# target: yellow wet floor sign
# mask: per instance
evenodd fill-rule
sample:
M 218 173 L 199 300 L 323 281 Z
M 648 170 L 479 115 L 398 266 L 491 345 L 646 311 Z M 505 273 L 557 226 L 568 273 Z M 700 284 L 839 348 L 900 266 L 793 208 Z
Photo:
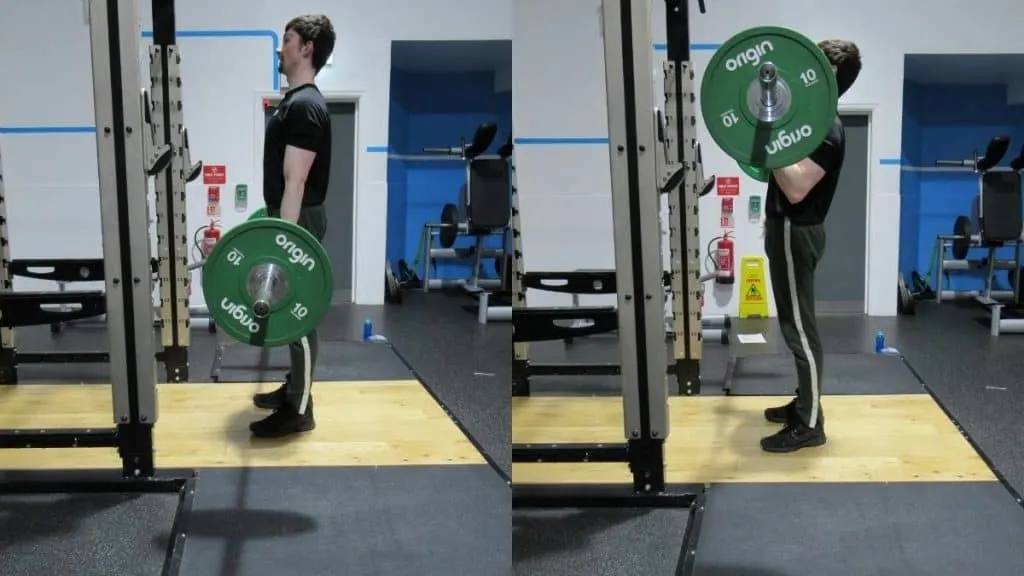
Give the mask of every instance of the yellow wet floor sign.
M 769 314 L 768 297 L 768 290 L 765 279 L 765 269 L 764 258 L 755 256 L 747 256 L 742 258 L 740 263 L 741 293 L 739 308 L 739 318 L 767 318 Z

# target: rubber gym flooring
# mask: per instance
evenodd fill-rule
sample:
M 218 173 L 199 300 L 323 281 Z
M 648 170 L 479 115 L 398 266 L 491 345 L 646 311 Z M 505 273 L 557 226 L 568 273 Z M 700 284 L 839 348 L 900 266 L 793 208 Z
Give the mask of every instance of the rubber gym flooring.
M 586 438 L 617 435 L 622 420 L 606 397 L 618 384 L 605 378 L 535 380 L 536 399 L 515 401 L 515 429 L 509 399 L 511 332 L 508 323 L 480 327 L 458 297 L 410 294 L 401 308 L 336 308 L 325 325 L 320 377 L 333 380 L 318 387 L 318 429 L 300 443 L 254 446 L 241 431 L 252 416 L 248 395 L 279 380 L 285 357 L 233 345 L 227 350 L 219 384 L 163 385 L 158 452 L 199 468 L 179 573 L 188 575 L 367 574 L 505 574 L 528 575 L 675 575 L 688 522 L 687 512 L 659 510 L 577 510 L 511 513 L 509 487 L 511 435 L 568 433 L 565 419 L 602 418 L 585 426 Z M 670 464 L 672 481 L 707 481 L 706 505 L 695 519 L 694 573 L 700 576 L 866 575 L 1024 574 L 1024 513 L 997 477 L 1016 490 L 1024 489 L 1023 389 L 1017 372 L 1024 339 L 1010 335 L 992 341 L 975 308 L 948 303 L 921 307 L 913 319 L 820 318 L 828 354 L 825 399 L 831 444 L 818 451 L 766 458 L 755 449 L 758 437 L 775 429 L 759 419 L 759 409 L 792 392 L 791 369 L 769 325 L 769 344 L 753 348 L 706 345 L 703 396 L 673 399 L 672 453 L 686 464 Z M 175 495 L 0 495 L 0 572 L 4 575 L 161 575 L 178 503 Z M 106 381 L 103 366 L 22 366 L 23 385 L 0 388 L 0 427 L 32 426 L 55 411 L 66 414 L 56 424 L 91 418 L 96 393 L 88 384 Z M 19 345 L 27 350 L 104 348 L 103 329 L 76 325 L 54 338 L 46 328 L 19 330 Z M 30 450 L 0 451 L 4 469 L 114 465 L 102 450 L 84 464 L 88 449 L 54 451 L 43 461 Z M 609 360 L 617 353 L 613 337 L 595 335 L 567 348 L 560 343 L 534 344 L 535 359 Z M 196 329 L 192 358 L 193 381 L 206 382 L 213 355 L 214 339 Z M 871 355 L 876 330 L 882 329 L 906 359 Z M 392 345 L 359 343 L 362 320 L 368 315 Z M 516 471 L 548 482 L 580 473 L 555 469 L 544 473 L 516 466 Z M 525 427 L 521 414 L 543 414 L 556 394 L 565 408 Z M 621 476 L 621 471 L 590 469 L 595 482 Z M 941 409 L 948 411 L 981 452 L 979 457 Z M 727 375 L 734 396 L 720 394 Z M 729 355 L 743 355 L 730 372 Z
M 508 391 L 511 339 L 508 325 L 480 327 L 456 298 L 412 295 L 402 307 L 376 308 L 340 307 L 332 311 L 321 332 L 320 357 L 314 393 L 318 429 L 298 440 L 252 440 L 246 425 L 265 413 L 252 407 L 251 394 L 277 385 L 288 366 L 286 349 L 261 350 L 237 344 L 226 346 L 218 383 L 209 378 L 217 340 L 204 330 L 194 330 L 190 362 L 192 383 L 159 385 L 160 413 L 155 432 L 157 466 L 165 470 L 194 469 L 199 472 L 180 512 L 176 494 L 84 494 L 0 495 L 0 574 L 7 576 L 167 575 L 169 543 L 177 527 L 184 530 L 176 550 L 177 574 L 198 576 L 507 574 L 511 564 L 509 488 L 502 474 L 488 459 L 500 443 L 508 453 Z M 104 365 L 27 365 L 20 368 L 21 385 L 0 387 L 0 429 L 109 426 L 111 409 L 108 370 Z M 57 469 L 74 476 L 119 468 L 120 462 L 112 449 L 0 450 L 0 468 L 8 478 Z M 54 337 L 46 327 L 17 330 L 22 350 L 102 350 L 107 345 L 104 327 L 74 324 Z M 360 342 L 363 319 L 369 315 L 389 343 Z
M 705 483 L 705 502 L 690 519 L 686 510 L 610 510 L 516 511 L 513 515 L 513 562 L 515 575 L 675 575 L 686 559 L 695 576 L 782 576 L 810 574 L 875 575 L 1018 575 L 1024 573 L 1024 515 L 1015 492 L 1024 488 L 1024 444 L 1019 415 L 1024 412 L 1024 393 L 1018 373 L 1024 340 L 1013 335 L 991 340 L 976 308 L 947 303 L 919 308 L 917 317 L 891 319 L 820 317 L 826 352 L 823 402 L 830 444 L 784 456 L 761 453 L 757 440 L 779 428 L 763 421 L 762 408 L 785 401 L 795 388 L 794 371 L 771 322 L 746 322 L 733 332 L 765 332 L 767 345 L 705 345 L 702 396 L 670 398 L 671 435 L 667 443 L 667 475 L 670 483 Z M 513 441 L 518 442 L 594 442 L 622 440 L 621 400 L 615 378 L 544 378 L 532 380 L 534 397 L 513 399 Z M 597 483 L 629 479 L 622 464 L 515 464 L 512 475 L 515 483 Z M 613 361 L 619 356 L 613 336 L 591 336 L 567 346 L 560 342 L 531 344 L 531 357 L 539 361 Z M 881 328 L 903 357 L 873 355 L 874 334 Z

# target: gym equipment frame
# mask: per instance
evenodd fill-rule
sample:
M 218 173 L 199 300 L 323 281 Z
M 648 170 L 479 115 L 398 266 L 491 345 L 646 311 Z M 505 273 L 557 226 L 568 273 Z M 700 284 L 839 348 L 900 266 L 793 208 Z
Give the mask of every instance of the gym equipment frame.
M 1022 204 L 1022 185 L 1020 172 L 1024 167 L 1024 149 L 1010 164 L 1009 169 L 996 169 L 997 165 L 1009 149 L 1011 138 L 1005 135 L 998 135 L 989 142 L 982 157 L 975 151 L 970 159 L 958 160 L 938 160 L 935 165 L 969 169 L 978 175 L 978 234 L 972 234 L 970 216 L 961 216 L 956 219 L 953 234 L 937 235 L 935 248 L 936 280 L 935 298 L 937 303 L 955 298 L 964 294 L 943 289 L 945 271 L 952 269 L 984 268 L 986 272 L 984 290 L 979 293 L 967 293 L 990 314 L 990 335 L 996 337 L 1004 333 L 1024 333 L 1024 318 L 1017 314 L 1006 318 L 1006 312 L 1015 313 L 1014 308 L 1019 305 L 1019 282 L 1013 282 L 1013 291 L 996 291 L 992 289 L 996 269 L 1010 269 L 1012 278 L 1021 267 L 1021 245 L 1024 223 L 1021 216 Z M 987 255 L 982 264 L 966 258 L 971 247 L 987 249 Z M 1014 260 L 997 260 L 997 248 L 1013 244 Z M 954 260 L 945 259 L 947 245 L 952 249 Z M 1004 298 L 1011 299 L 1011 308 L 998 300 Z
M 626 0 L 602 0 L 602 19 L 605 56 L 617 290 L 625 443 L 608 445 L 513 445 L 513 462 L 619 462 L 628 464 L 633 476 L 632 486 L 574 485 L 513 485 L 513 508 L 620 506 L 655 506 L 700 509 L 702 485 L 671 489 L 666 485 L 664 443 L 669 434 L 667 364 L 664 325 L 659 190 L 667 187 L 658 181 L 658 147 L 650 105 L 654 101 L 649 3 Z M 666 0 L 668 57 L 666 65 L 666 94 L 670 111 L 665 132 L 666 174 L 684 174 L 684 178 L 666 178 L 665 183 L 684 184 L 688 190 L 674 214 L 685 223 L 685 233 L 673 235 L 673 258 L 679 259 L 673 281 L 673 291 L 682 313 L 684 363 L 683 377 L 698 379 L 700 355 L 699 284 L 699 246 L 693 244 L 697 227 L 694 147 L 686 145 L 685 126 L 693 126 L 693 92 L 689 50 L 688 9 L 686 0 Z M 523 344 L 521 332 L 537 322 L 551 323 L 551 310 L 525 308 L 513 312 L 514 337 L 517 358 Z M 518 289 L 522 278 L 513 278 L 513 289 Z
M 187 507 L 190 471 L 157 479 L 152 434 L 158 418 L 152 309 L 153 275 L 151 271 L 147 177 L 156 172 L 159 155 L 143 156 L 152 146 L 143 130 L 143 108 L 140 93 L 138 8 L 136 0 L 89 0 L 89 12 L 99 185 L 101 199 L 106 312 L 109 326 L 111 383 L 114 426 L 108 429 L 0 430 L 0 448 L 116 448 L 123 464 L 119 475 L 99 470 L 76 473 L 72 478 L 59 473 L 33 474 L 5 473 L 3 488 L 5 492 L 102 491 L 159 491 L 182 492 L 182 505 Z M 169 0 L 153 0 L 154 41 L 167 49 L 175 44 L 174 3 Z M 168 564 L 174 564 L 173 555 L 168 553 Z
M 153 43 L 150 49 L 150 74 L 154 96 L 151 103 L 149 92 L 145 91 L 140 111 L 152 133 L 138 132 L 135 141 L 141 138 L 146 176 L 155 176 L 158 259 L 150 259 L 146 272 L 160 276 L 160 307 L 149 306 L 149 323 L 162 330 L 162 349 L 154 356 L 164 365 L 167 381 L 180 382 L 189 380 L 188 348 L 190 344 L 189 272 L 200 265 L 188 265 L 186 238 L 184 231 L 185 185 L 199 176 L 201 163 L 191 164 L 187 131 L 183 125 L 182 89 L 179 68 L 180 60 L 175 43 L 173 2 L 154 1 L 154 6 L 169 4 L 169 26 L 154 26 Z M 46 363 L 109 363 L 112 357 L 107 351 L 23 352 L 15 346 L 15 327 L 50 324 L 52 333 L 59 332 L 65 322 L 109 321 L 106 306 L 109 300 L 102 291 L 68 291 L 66 283 L 98 280 L 105 277 L 108 258 L 64 259 L 10 259 L 6 207 L 0 164 L 0 321 L 0 384 L 17 384 L 19 365 Z M 59 291 L 13 291 L 13 278 L 17 276 L 56 281 Z
M 935 303 L 971 298 L 985 297 L 996 300 L 1008 300 L 1017 301 L 1018 297 L 1016 286 L 1013 290 L 993 290 L 994 270 L 1014 270 L 1019 268 L 1019 256 L 1021 240 L 1013 241 L 1017 261 L 995 259 L 995 247 L 990 247 L 988 257 L 980 259 L 947 259 L 945 256 L 951 243 L 965 238 L 956 234 L 941 234 L 936 237 L 935 255 L 936 276 Z M 946 272 L 952 271 L 977 270 L 988 269 L 984 292 L 974 291 L 961 291 L 944 289 Z M 978 248 L 983 247 L 980 234 L 972 234 L 965 237 L 972 247 Z
M 663 284 L 671 293 L 671 313 L 663 327 L 673 347 L 672 361 L 667 367 L 667 373 L 675 377 L 678 393 L 682 395 L 698 395 L 701 387 L 699 368 L 692 360 L 699 360 L 703 342 L 712 341 L 728 344 L 731 322 L 726 316 L 701 317 L 700 304 L 704 284 L 716 278 L 714 273 L 699 275 L 700 269 L 696 262 L 679 256 L 688 253 L 685 239 L 696 236 L 696 203 L 714 189 L 715 177 L 704 178 L 700 144 L 694 139 L 684 142 L 669 137 L 668 118 L 691 118 L 691 124 L 696 122 L 692 101 L 686 102 L 687 90 L 692 98 L 692 73 L 676 88 L 677 67 L 670 62 L 665 73 L 666 108 L 673 113 L 668 117 L 659 109 L 655 115 L 658 128 L 655 162 L 659 176 L 658 191 L 668 196 L 669 211 L 667 226 L 669 232 L 670 254 L 669 271 L 663 273 Z M 585 307 L 579 306 L 579 294 L 617 294 L 616 270 L 579 270 L 568 272 L 524 272 L 521 247 L 517 245 L 514 255 L 513 314 L 525 315 L 530 321 L 520 323 L 514 357 L 512 396 L 530 396 L 530 376 L 622 376 L 618 363 L 537 363 L 530 359 L 528 341 L 563 340 L 568 344 L 578 337 L 618 332 L 617 306 Z M 529 288 L 572 295 L 573 307 L 548 309 L 526 307 L 525 290 Z M 513 232 L 514 236 L 520 234 L 519 221 L 516 217 Z M 554 319 L 571 324 L 553 324 Z M 679 6 L 675 1 L 668 6 Z
M 975 297 L 976 301 L 990 313 L 990 335 L 997 337 L 1004 333 L 1024 333 L 1024 318 L 1018 316 L 1006 317 L 1006 305 L 992 297 L 991 288 L 995 271 L 997 267 L 996 248 L 1012 242 L 1015 246 L 1014 271 L 1020 267 L 1020 240 L 1024 227 L 1022 220 L 1021 175 L 1017 170 L 1005 171 L 990 171 L 981 172 L 979 179 L 979 205 L 980 235 L 979 244 L 988 250 L 986 278 L 986 293 Z M 1015 306 L 1019 300 L 1019 283 L 1014 282 L 1013 297 L 1012 301 Z

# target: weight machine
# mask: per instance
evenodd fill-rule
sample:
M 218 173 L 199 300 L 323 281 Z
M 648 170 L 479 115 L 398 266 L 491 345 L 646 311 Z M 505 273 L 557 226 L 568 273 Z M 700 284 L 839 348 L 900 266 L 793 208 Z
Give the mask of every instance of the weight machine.
M 139 109 L 140 118 L 150 130 L 148 137 L 136 136 L 135 145 L 144 147 L 145 175 L 155 177 L 158 257 L 149 259 L 148 274 L 159 277 L 160 305 L 148 307 L 151 326 L 161 329 L 162 348 L 154 357 L 164 365 L 166 380 L 176 382 L 189 380 L 188 348 L 190 344 L 189 272 L 201 264 L 189 264 L 184 223 L 178 215 L 185 214 L 185 184 L 198 178 L 203 164 L 191 162 L 187 131 L 184 127 L 179 54 L 175 45 L 173 2 L 154 1 L 154 13 L 159 5 L 170 23 L 161 29 L 154 24 L 153 44 L 149 51 L 151 91 L 144 91 Z M 41 352 L 20 352 L 15 343 L 15 328 L 36 325 L 50 325 L 52 334 L 59 332 L 65 323 L 93 320 L 107 321 L 110 317 L 107 308 L 109 300 L 103 290 L 66 290 L 66 284 L 101 281 L 106 275 L 105 266 L 112 261 L 109 257 L 80 259 L 11 259 L 7 227 L 6 205 L 0 164 L 0 384 L 15 384 L 18 380 L 18 365 L 34 363 L 110 363 L 112 356 L 107 351 Z M 58 282 L 58 291 L 13 291 L 13 278 L 18 276 Z M 94 66 L 107 66 L 107 62 L 96 63 L 94 54 Z M 148 215 L 143 227 L 149 231 Z M 117 50 L 111 49 L 114 58 L 119 57 Z
M 1012 312 L 1000 299 L 1009 298 L 1015 307 L 1019 301 L 1019 282 L 1013 281 L 1011 291 L 993 291 L 995 270 L 1009 269 L 1011 280 L 1016 280 L 1021 263 L 1021 244 L 1023 237 L 1021 171 L 1024 167 L 1024 147 L 1018 157 L 1011 161 L 1009 169 L 997 169 L 996 166 L 1006 154 L 1010 144 L 1010 136 L 996 136 L 989 143 L 983 156 L 974 153 L 972 159 L 935 161 L 937 166 L 968 168 L 978 175 L 978 232 L 973 234 L 971 217 L 959 216 L 955 221 L 953 234 L 937 236 L 935 249 L 936 281 L 935 297 L 937 303 L 961 296 L 943 287 L 946 270 L 965 269 L 986 269 L 985 289 L 971 297 L 990 313 L 990 335 L 995 336 L 1005 333 L 1024 333 L 1024 318 Z M 996 250 L 1007 245 L 1013 245 L 1015 255 L 1013 260 L 998 260 Z M 967 259 L 970 248 L 985 248 L 988 254 L 983 260 L 974 261 Z M 947 246 L 951 249 L 954 260 L 946 260 Z
M 423 266 L 423 292 L 432 289 L 460 287 L 477 300 L 478 320 L 482 325 L 492 321 L 506 321 L 511 319 L 511 305 L 492 305 L 491 296 L 501 292 L 507 285 L 507 233 L 511 216 L 510 183 L 512 140 L 510 133 L 508 142 L 499 149 L 498 158 L 485 158 L 480 155 L 492 144 L 498 127 L 491 123 L 480 123 L 469 143 L 463 141 L 458 147 L 444 148 L 424 147 L 423 152 L 458 157 L 464 162 L 466 170 L 466 183 L 460 195 L 459 204 L 449 203 L 444 205 L 439 222 L 424 224 L 421 239 Z M 441 259 L 472 260 L 472 270 L 468 279 L 450 280 L 434 279 L 430 277 L 435 261 Z M 498 279 L 481 279 L 482 261 L 486 258 L 494 259 Z M 502 235 L 502 248 L 484 248 L 484 242 L 488 236 Z M 458 236 L 473 236 L 475 244 L 467 248 L 454 248 Z
M 165 130 L 149 136 L 143 129 L 143 100 L 140 95 L 138 6 L 136 0 L 89 0 L 89 11 L 99 184 L 102 211 L 104 303 L 110 329 L 110 363 L 114 427 L 104 429 L 0 430 L 0 448 L 117 448 L 123 465 L 118 480 L 104 473 L 84 473 L 74 480 L 38 477 L 47 475 L 5 474 L 5 492 L 73 491 L 106 489 L 179 492 L 193 474 L 183 473 L 157 480 L 152 433 L 157 420 L 155 336 L 152 323 L 153 276 L 150 249 L 147 177 L 166 173 L 165 190 L 183 191 L 185 171 L 178 168 L 187 164 L 187 154 L 180 140 L 172 148 L 170 136 L 180 125 L 179 103 L 167 96 L 178 79 L 169 73 L 176 62 L 174 3 L 168 0 L 153 0 L 154 68 L 159 70 L 165 96 L 159 99 Z M 8 293 L 4 297 L 5 317 L 13 299 L 36 304 L 44 298 L 31 292 L 28 296 Z M 158 146 L 150 136 L 166 136 Z
M 466 185 L 461 191 L 458 204 L 448 203 L 443 206 L 439 221 L 424 223 L 421 239 L 423 266 L 422 274 L 423 290 L 463 287 L 472 290 L 478 288 L 500 288 L 503 281 L 481 278 L 482 260 L 489 257 L 503 262 L 505 249 L 483 248 L 484 238 L 499 233 L 504 234 L 509 218 L 508 201 L 501 202 L 503 184 L 507 190 L 507 168 L 504 159 L 482 158 L 483 152 L 492 144 L 497 132 L 497 125 L 490 123 L 480 123 L 468 144 L 464 139 L 459 146 L 447 148 L 423 147 L 424 153 L 457 157 L 464 163 L 466 172 Z M 469 278 L 456 280 L 431 279 L 435 260 L 470 259 L 474 262 Z M 476 244 L 466 248 L 454 248 L 455 242 L 461 236 L 473 236 Z M 479 197 L 474 207 L 474 191 L 478 192 Z
M 673 270 L 671 282 L 676 325 L 676 376 L 686 389 L 698 390 L 701 353 L 700 293 L 696 203 L 703 182 L 695 155 L 694 137 L 685 131 L 695 124 L 693 78 L 689 49 L 688 8 L 686 0 L 666 0 L 668 53 L 665 69 L 666 117 L 657 134 L 649 105 L 654 99 L 651 78 L 652 60 L 649 3 L 626 0 L 602 0 L 602 20 L 605 55 L 616 266 L 613 281 L 618 299 L 618 307 L 548 308 L 516 308 L 513 313 L 515 364 L 525 366 L 528 342 L 593 332 L 593 327 L 574 329 L 558 326 L 556 322 L 587 317 L 596 325 L 617 324 L 619 332 L 625 443 L 593 445 L 513 445 L 513 463 L 618 462 L 628 464 L 633 476 L 632 486 L 574 485 L 513 485 L 513 508 L 613 506 L 654 506 L 691 507 L 702 498 L 702 485 L 670 489 L 665 482 L 664 443 L 669 434 L 667 364 L 664 324 L 659 197 L 655 190 L 669 193 Z M 512 282 L 514 306 L 522 300 L 524 288 L 523 274 L 517 269 Z M 516 258 L 521 255 L 517 202 L 513 203 L 513 234 Z M 682 185 L 682 194 L 671 193 Z

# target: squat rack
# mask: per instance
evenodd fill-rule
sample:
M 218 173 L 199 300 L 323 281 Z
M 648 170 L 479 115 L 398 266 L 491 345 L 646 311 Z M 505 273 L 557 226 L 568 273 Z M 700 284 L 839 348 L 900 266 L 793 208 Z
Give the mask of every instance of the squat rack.
M 155 100 L 156 124 L 167 127 L 161 133 L 144 131 L 144 118 L 151 115 L 140 95 L 138 6 L 136 0 L 89 0 L 89 15 L 99 184 L 101 204 L 106 311 L 109 328 L 109 350 L 114 426 L 106 429 L 0 430 L 0 448 L 117 448 L 122 464 L 120 475 L 106 470 L 90 470 L 68 477 L 62 470 L 49 473 L 2 473 L 3 488 L 6 493 L 127 490 L 179 492 L 192 481 L 193 472 L 179 472 L 157 479 L 152 432 L 158 419 L 155 345 L 152 312 L 153 280 L 149 228 L 148 177 L 164 174 L 164 186 L 176 195 L 183 194 L 189 156 L 183 132 L 174 138 L 181 125 L 180 94 L 171 85 L 177 83 L 176 60 L 162 56 L 176 54 L 173 0 L 153 0 L 154 45 L 152 50 L 154 81 L 162 86 L 163 96 Z M 191 501 L 184 490 L 182 507 Z M 173 261 L 168 264 L 175 278 Z
M 701 354 L 700 279 L 697 202 L 704 184 L 695 135 L 685 130 L 696 125 L 687 0 L 666 0 L 667 36 L 667 61 L 665 65 L 666 113 L 653 115 L 649 104 L 654 101 L 650 71 L 653 66 L 649 3 L 626 0 L 602 0 L 602 20 L 605 55 L 617 291 L 625 444 L 513 445 L 513 463 L 621 462 L 629 465 L 633 478 L 632 486 L 584 484 L 513 484 L 513 508 L 632 506 L 694 507 L 702 499 L 703 486 L 684 486 L 674 490 L 666 486 L 664 444 L 669 434 L 667 364 L 664 329 L 659 192 L 669 194 L 670 209 L 673 309 L 678 380 L 698 390 Z M 519 308 L 513 311 L 515 358 L 525 357 L 527 333 L 541 319 L 550 321 L 558 313 L 544 308 Z M 513 280 L 513 303 L 519 303 L 523 294 L 522 271 L 517 267 Z M 518 210 L 514 210 L 515 256 L 520 256 Z

